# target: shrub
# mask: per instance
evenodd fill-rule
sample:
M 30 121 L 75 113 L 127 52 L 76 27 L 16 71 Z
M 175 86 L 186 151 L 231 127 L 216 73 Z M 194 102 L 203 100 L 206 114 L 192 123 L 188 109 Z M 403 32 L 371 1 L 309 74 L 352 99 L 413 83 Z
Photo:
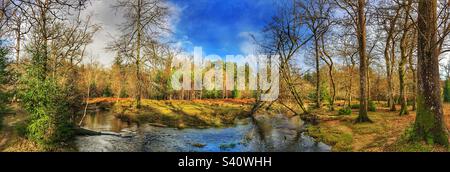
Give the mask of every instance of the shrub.
M 113 94 L 111 89 L 109 85 L 108 84 L 104 90 L 103 89 L 102 96 L 105 97 L 113 97 Z
M 18 123 L 14 126 L 14 128 L 15 130 L 20 137 L 26 137 L 27 133 L 27 128 L 29 121 L 23 121 Z
M 21 94 L 22 102 L 25 109 L 31 116 L 29 124 L 27 128 L 27 136 L 38 143 L 45 145 L 52 145 L 57 143 L 66 141 L 72 135 L 71 131 L 72 127 L 68 119 L 68 107 L 55 81 L 49 79 L 42 81 L 29 79 L 27 84 L 28 88 Z
M 1 130 L 2 120 L 3 116 L 8 110 L 6 106 L 9 97 L 8 93 L 3 90 L 5 90 L 5 86 L 9 81 L 8 75 L 9 76 L 11 75 L 7 69 L 7 68 L 10 62 L 8 58 L 7 59 L 7 54 L 9 53 L 8 49 L 3 47 L 2 44 L 2 42 L 0 42 L 0 128 Z
M 320 90 L 320 99 L 322 102 L 327 101 L 325 102 L 330 103 L 332 98 L 330 95 L 327 87 L 326 84 L 322 83 L 319 92 Z M 315 101 L 317 97 L 315 88 L 314 91 L 310 92 L 308 95 L 308 99 L 313 100 Z
M 376 108 L 376 104 L 372 101 L 369 101 L 368 104 L 368 110 L 372 112 L 375 112 L 377 107 Z M 360 108 L 360 104 L 352 104 L 351 107 L 351 109 L 358 109 Z
M 360 104 L 352 104 L 351 107 L 351 109 L 359 109 L 360 108 Z
M 43 146 L 52 146 L 68 140 L 72 136 L 73 132 L 72 131 L 73 127 L 69 120 L 69 105 L 65 96 L 63 87 L 60 86 L 55 79 L 47 76 L 45 65 L 45 58 L 38 52 L 32 52 L 32 62 L 30 66 L 28 66 L 26 74 L 20 79 L 20 97 L 24 108 L 30 115 L 30 119 L 26 128 L 26 134 L 28 138 Z
M 240 91 L 235 88 L 234 90 L 233 88 L 232 94 L 232 98 L 236 98 L 235 99 L 241 98 L 241 95 Z
M 445 82 L 444 89 L 443 98 L 444 96 L 444 102 L 448 102 L 446 103 L 450 102 L 450 81 L 448 78 Z
M 372 112 L 376 112 L 376 108 L 377 108 L 375 103 L 373 101 L 369 101 L 368 108 L 369 111 Z
M 125 89 L 121 89 L 120 93 L 120 97 L 122 98 L 126 98 L 129 97 L 129 96 L 126 90 Z
M 338 115 L 351 115 L 352 113 L 352 109 L 348 108 L 343 108 L 338 111 Z

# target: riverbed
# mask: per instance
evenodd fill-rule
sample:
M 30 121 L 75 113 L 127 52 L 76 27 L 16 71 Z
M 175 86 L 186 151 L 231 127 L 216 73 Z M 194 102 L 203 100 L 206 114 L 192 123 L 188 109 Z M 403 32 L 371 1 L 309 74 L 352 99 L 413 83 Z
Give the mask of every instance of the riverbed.
M 95 114 L 87 115 L 84 121 L 83 127 L 87 129 L 102 132 L 116 133 L 116 135 L 84 136 L 78 136 L 75 140 L 75 144 L 78 150 L 82 152 L 326 152 L 331 151 L 331 147 L 315 140 L 302 132 L 303 123 L 298 119 L 287 118 L 282 115 L 269 118 L 259 116 L 257 121 L 246 119 L 237 121 L 235 126 L 223 128 L 193 129 L 183 129 L 156 127 L 149 125 L 140 125 L 124 122 L 116 118 L 112 112 L 98 112 Z

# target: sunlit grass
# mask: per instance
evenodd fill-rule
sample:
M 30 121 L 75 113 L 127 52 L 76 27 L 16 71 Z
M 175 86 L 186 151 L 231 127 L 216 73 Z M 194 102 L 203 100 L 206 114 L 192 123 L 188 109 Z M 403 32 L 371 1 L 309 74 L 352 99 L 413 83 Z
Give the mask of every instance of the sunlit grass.
M 187 128 L 185 127 L 195 128 L 218 127 L 228 126 L 234 124 L 235 119 L 246 118 L 250 109 L 250 100 L 246 101 L 240 100 L 235 101 L 227 100 L 196 100 L 192 101 L 176 100 L 142 100 L 142 104 L 140 109 L 136 108 L 134 100 L 118 100 L 113 103 L 113 110 L 119 118 L 123 120 L 142 124 L 149 123 L 155 123 L 165 125 L 170 127 Z M 103 101 L 92 100 L 94 102 L 99 103 Z
M 380 104 L 376 112 L 369 112 L 369 116 L 373 123 L 354 124 L 354 120 L 357 116 L 358 110 L 354 109 L 351 115 L 339 115 L 335 112 L 321 110 L 319 111 L 321 122 L 317 126 L 308 126 L 307 131 L 310 135 L 327 144 L 331 145 L 333 151 L 348 151 L 391 152 L 413 152 L 448 151 L 448 148 L 428 144 L 419 142 L 411 142 L 406 135 L 408 133 L 415 120 L 415 112 L 411 111 L 410 115 L 404 116 L 399 116 L 399 112 L 391 112 L 386 108 L 381 105 Z M 444 111 L 447 118 L 448 118 L 450 111 L 450 104 L 444 104 Z M 447 119 L 447 125 L 450 123 Z

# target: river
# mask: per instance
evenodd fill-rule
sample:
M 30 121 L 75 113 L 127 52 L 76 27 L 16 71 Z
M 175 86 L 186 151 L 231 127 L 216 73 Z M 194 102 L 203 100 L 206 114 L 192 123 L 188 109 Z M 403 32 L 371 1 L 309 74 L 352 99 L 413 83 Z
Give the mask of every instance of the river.
M 93 136 L 77 136 L 75 140 L 76 147 L 82 152 L 327 152 L 331 150 L 331 147 L 322 143 L 314 141 L 314 139 L 304 134 L 301 130 L 302 122 L 298 119 L 293 118 L 289 119 L 281 115 L 269 119 L 264 117 L 258 118 L 258 126 L 249 119 L 236 121 L 236 126 L 225 128 L 191 129 L 164 128 L 147 125 L 143 125 L 139 126 L 120 121 L 110 112 L 98 112 L 97 114 L 87 115 L 84 121 L 83 127 L 91 130 L 105 132 L 116 133 L 120 136 L 107 135 Z

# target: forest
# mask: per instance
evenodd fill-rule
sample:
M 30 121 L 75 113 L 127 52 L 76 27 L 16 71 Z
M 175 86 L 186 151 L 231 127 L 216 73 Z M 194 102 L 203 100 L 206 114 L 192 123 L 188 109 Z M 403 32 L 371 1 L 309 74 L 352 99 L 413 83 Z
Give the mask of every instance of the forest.
M 249 35 L 254 54 L 265 54 L 275 69 L 255 75 L 251 62 L 230 62 L 223 59 L 211 59 L 200 65 L 187 61 L 177 62 L 177 58 L 182 55 L 192 59 L 195 55 L 170 37 L 178 31 L 172 25 L 172 20 L 179 12 L 172 7 L 178 0 L 108 0 L 108 8 L 121 18 L 117 34 L 111 37 L 102 48 L 112 57 L 99 57 L 90 47 L 108 24 L 96 22 L 95 15 L 86 12 L 93 4 L 106 2 L 99 0 L 0 0 L 0 151 L 12 152 L 121 151 L 232 151 L 284 151 L 391 152 L 449 152 L 450 75 L 450 0 L 266 0 L 275 13 L 268 13 L 261 29 Z M 279 76 L 279 86 L 269 88 L 250 84 L 274 75 Z M 204 85 L 197 89 L 195 77 L 205 82 L 207 76 L 214 75 L 214 86 L 208 89 Z M 262 95 L 276 88 L 279 95 L 273 100 L 263 100 Z M 293 146 L 301 144 L 303 136 L 317 143 L 305 147 Z M 200 72 L 180 73 L 183 64 Z M 192 89 L 176 89 L 173 83 L 179 82 Z M 101 61 L 105 58 L 112 59 L 110 64 Z M 191 19 L 193 24 L 201 19 Z

